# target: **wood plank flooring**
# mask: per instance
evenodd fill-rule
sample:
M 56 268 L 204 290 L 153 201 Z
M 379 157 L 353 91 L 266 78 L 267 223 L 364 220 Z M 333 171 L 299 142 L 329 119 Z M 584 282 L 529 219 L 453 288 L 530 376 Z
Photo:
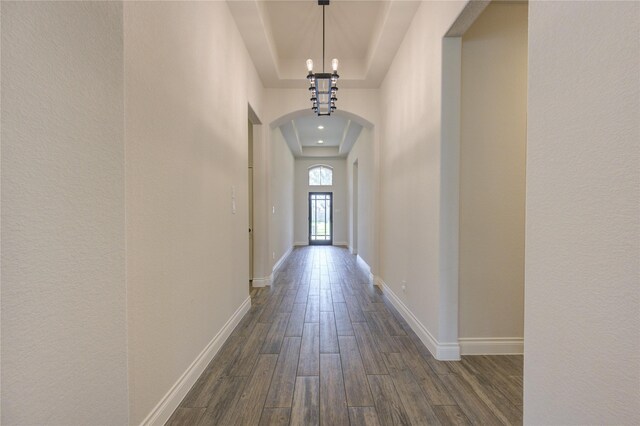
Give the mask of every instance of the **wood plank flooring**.
M 251 289 L 252 307 L 182 402 L 167 424 L 176 425 L 422 425 L 432 424 L 453 425 L 495 425 L 522 424 L 522 356 L 466 356 L 459 362 L 442 362 L 435 360 L 402 318 L 380 291 L 369 282 L 368 273 L 362 270 L 345 248 L 327 246 L 296 248 L 279 271 L 271 287 Z

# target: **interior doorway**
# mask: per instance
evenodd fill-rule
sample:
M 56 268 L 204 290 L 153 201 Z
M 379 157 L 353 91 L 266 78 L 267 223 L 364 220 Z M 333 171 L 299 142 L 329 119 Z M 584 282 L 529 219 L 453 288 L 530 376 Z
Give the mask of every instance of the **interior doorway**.
M 333 241 L 333 192 L 309 192 L 309 245 L 332 245 Z
M 353 164 L 352 187 L 353 188 L 352 193 L 352 230 L 351 253 L 355 255 L 358 253 L 358 177 L 358 159 Z
M 254 241 L 253 237 L 254 221 L 254 205 L 253 201 L 254 197 L 253 190 L 253 124 L 249 119 L 248 124 L 248 223 L 249 245 L 249 283 L 252 282 L 254 275 Z
M 247 137 L 247 223 L 248 240 L 247 257 L 246 263 L 249 285 L 256 287 L 264 286 L 267 281 L 264 275 L 265 261 L 267 257 L 267 243 L 266 239 L 267 227 L 263 213 L 266 209 L 266 188 L 264 184 L 265 162 L 265 144 L 263 138 L 264 130 L 260 119 L 251 106 L 248 104 Z
M 444 306 L 455 307 L 447 311 L 449 328 L 446 332 L 451 340 L 457 339 L 461 355 L 500 355 L 523 354 L 524 344 L 524 257 L 526 177 L 527 62 L 528 6 L 526 2 L 470 2 L 443 40 L 442 163 L 443 218 L 442 235 L 447 274 L 442 277 L 447 284 L 443 293 Z

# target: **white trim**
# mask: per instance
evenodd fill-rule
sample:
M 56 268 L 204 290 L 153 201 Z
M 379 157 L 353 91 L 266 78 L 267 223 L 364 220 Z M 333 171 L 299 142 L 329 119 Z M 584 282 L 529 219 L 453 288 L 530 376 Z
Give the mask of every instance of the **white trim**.
M 460 347 L 459 343 L 438 343 L 436 355 L 433 356 L 438 360 L 443 361 L 460 361 L 461 357 L 460 351 Z
M 456 342 L 452 343 L 446 342 L 439 342 L 418 319 L 405 304 L 391 289 L 381 278 L 376 276 L 374 281 L 382 289 L 384 293 L 394 306 L 400 313 L 427 348 L 437 360 L 446 361 L 453 361 L 460 360 L 460 345 Z
M 348 242 L 333 242 L 333 246 L 347 247 L 348 249 L 349 245 Z
M 293 245 L 296 246 L 307 246 L 309 245 L 308 242 L 294 242 Z
M 158 425 L 164 425 L 171 416 L 196 381 L 225 342 L 231 333 L 251 307 L 251 298 L 247 297 L 218 333 L 207 345 L 165 395 L 151 411 L 140 424 L 145 426 Z
M 371 273 L 371 269 L 367 262 L 358 254 L 356 257 L 357 261 L 358 262 L 362 263 L 366 268 L 369 273 Z
M 355 255 L 359 253 L 356 252 L 358 251 L 353 248 L 354 247 L 348 246 L 348 247 L 348 248 L 351 254 Z
M 253 278 L 252 282 L 252 286 L 255 287 L 261 287 L 270 286 L 271 284 L 271 276 L 267 277 L 259 278 Z
M 500 337 L 496 338 L 459 338 L 460 350 L 462 355 L 522 355 L 524 352 L 524 339 L 516 337 Z
M 288 255 L 292 252 L 293 248 L 293 246 L 291 246 L 274 265 L 272 270 L 271 279 L 273 280 L 274 275 L 277 271 L 283 264 Z
M 307 170 L 307 182 L 309 187 L 332 187 L 333 185 L 333 177 L 334 169 L 331 165 L 318 163 L 317 164 L 309 166 Z M 329 184 L 312 185 L 310 182 L 311 178 L 310 173 L 312 169 L 320 168 L 324 168 L 322 167 L 330 169 L 331 173 L 331 183 Z
M 372 273 L 370 265 L 359 255 L 357 255 L 356 258 L 357 262 L 362 264 L 366 269 L 368 272 L 369 282 L 373 284 L 374 285 L 379 285 L 378 280 L 377 280 L 375 275 Z

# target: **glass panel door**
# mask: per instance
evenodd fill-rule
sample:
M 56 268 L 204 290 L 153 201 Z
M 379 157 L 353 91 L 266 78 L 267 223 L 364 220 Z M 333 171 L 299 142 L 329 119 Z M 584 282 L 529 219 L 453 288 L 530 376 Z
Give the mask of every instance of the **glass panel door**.
M 322 244 L 331 245 L 333 240 L 332 235 L 332 192 L 311 192 L 309 195 L 309 245 L 315 245 Z

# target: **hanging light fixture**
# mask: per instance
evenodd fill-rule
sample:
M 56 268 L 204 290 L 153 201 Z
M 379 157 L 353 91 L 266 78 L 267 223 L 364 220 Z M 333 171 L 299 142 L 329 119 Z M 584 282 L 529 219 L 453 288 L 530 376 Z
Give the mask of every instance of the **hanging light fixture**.
M 337 109 L 335 103 L 337 100 L 337 81 L 339 77 L 337 73 L 338 65 L 338 59 L 333 58 L 331 62 L 332 68 L 332 73 L 325 73 L 325 6 L 329 4 L 329 0 L 318 0 L 318 5 L 322 6 L 322 73 L 313 73 L 313 62 L 310 58 L 306 62 L 308 73 L 307 77 L 310 85 L 309 90 L 311 94 L 312 110 L 319 116 L 328 116 Z

